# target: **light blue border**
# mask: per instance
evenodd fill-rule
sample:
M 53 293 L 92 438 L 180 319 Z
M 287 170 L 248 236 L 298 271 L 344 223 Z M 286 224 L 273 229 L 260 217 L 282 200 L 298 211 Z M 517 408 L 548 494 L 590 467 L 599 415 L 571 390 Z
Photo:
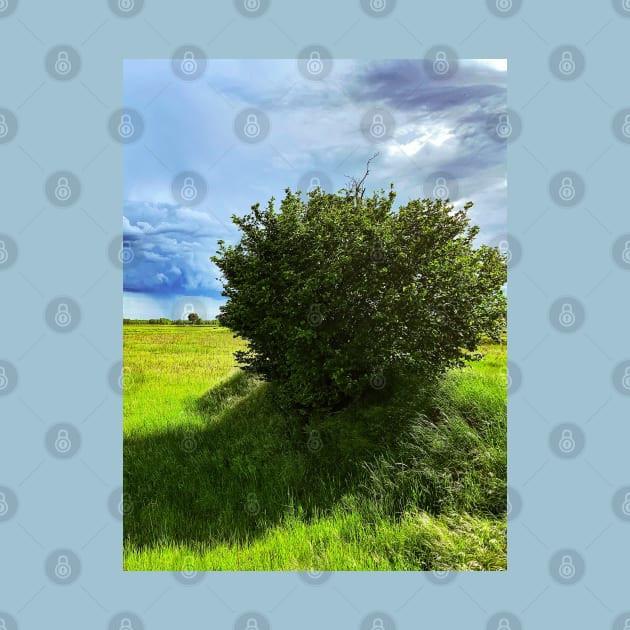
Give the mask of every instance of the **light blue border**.
M 629 106 L 626 59 L 630 59 L 630 16 L 621 0 L 582 4 L 502 0 L 503 14 L 490 1 L 434 3 L 397 2 L 391 13 L 378 18 L 362 10 L 366 3 L 294 3 L 276 0 L 258 17 L 244 17 L 232 3 L 163 3 L 147 0 L 136 15 L 120 18 L 107 3 L 0 1 L 1 109 L 18 133 L 0 146 L 1 232 L 13 238 L 7 250 L 13 263 L 0 271 L 0 359 L 16 367 L 17 386 L 0 397 L 0 486 L 11 488 L 5 520 L 0 520 L 0 608 L 7 627 L 117 628 L 122 614 L 137 614 L 133 628 L 230 627 L 249 610 L 265 615 L 271 628 L 359 628 L 366 615 L 381 611 L 390 615 L 398 628 L 495 628 L 502 617 L 510 620 L 510 628 L 622 628 L 630 616 L 628 519 L 619 500 L 630 485 L 628 398 L 620 377 L 630 356 L 628 329 L 628 266 L 613 244 L 630 232 L 627 205 L 628 140 L 619 124 Z M 519 382 L 509 394 L 509 471 L 515 509 L 509 525 L 509 570 L 502 574 L 461 574 L 442 584 L 427 574 L 335 574 L 317 587 L 292 574 L 209 574 L 188 587 L 169 574 L 123 574 L 121 570 L 121 522 L 108 508 L 121 482 L 121 399 L 109 382 L 121 357 L 121 271 L 110 263 L 107 248 L 120 229 L 121 151 L 107 131 L 108 118 L 122 103 L 122 58 L 165 58 L 186 42 L 198 44 L 209 57 L 292 57 L 309 44 L 321 44 L 337 58 L 420 57 L 434 45 L 447 44 L 463 58 L 509 58 L 509 103 L 522 122 L 522 133 L 509 147 L 509 230 L 523 254 L 510 271 L 509 355 Z M 70 335 L 53 330 L 44 319 L 48 303 L 61 296 L 75 299 L 82 317 Z M 72 171 L 81 182 L 81 197 L 69 206 L 52 205 L 44 186 L 52 172 Z M 78 74 L 68 80 L 55 79 L 46 69 L 46 56 L 55 46 L 70 44 L 81 58 Z M 67 548 L 80 558 L 81 571 L 71 583 L 56 584 L 45 574 L 48 555 Z M 72 425 L 82 435 L 79 450 L 55 459 L 46 448 L 46 432 L 59 423 Z M 558 205 L 549 189 L 555 175 L 570 170 L 585 184 L 583 198 L 573 205 Z M 567 333 L 552 324 L 554 301 L 574 298 L 584 310 L 584 322 Z M 576 47 L 581 71 L 568 80 L 551 71 L 558 45 Z M 550 435 L 571 424 L 582 447 L 573 457 L 556 456 Z M 552 558 L 572 553 L 578 567 L 576 580 L 557 579 Z

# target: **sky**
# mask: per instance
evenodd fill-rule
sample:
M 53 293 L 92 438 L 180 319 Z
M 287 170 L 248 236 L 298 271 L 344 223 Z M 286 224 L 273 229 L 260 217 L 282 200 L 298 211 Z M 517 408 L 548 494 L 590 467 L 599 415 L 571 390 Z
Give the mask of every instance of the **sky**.
M 301 72 L 296 60 L 208 60 L 199 76 L 187 81 L 174 72 L 171 60 L 126 60 L 124 66 L 124 107 L 138 110 L 144 131 L 137 141 L 124 145 L 124 198 L 123 241 L 134 253 L 133 260 L 124 266 L 123 316 L 127 318 L 180 318 L 192 309 L 207 320 L 215 317 L 222 302 L 220 273 L 209 259 L 216 251 L 219 238 L 233 244 L 240 238 L 229 217 L 246 213 L 255 202 L 264 206 L 273 195 L 279 203 L 286 188 L 305 190 L 318 183 L 331 192 L 344 187 L 348 176 L 363 176 L 367 160 L 376 152 L 366 184 L 368 193 L 394 184 L 397 195 L 395 207 L 412 199 L 444 195 L 444 184 L 455 206 L 474 201 L 469 217 L 481 228 L 477 241 L 496 244 L 507 230 L 507 180 L 506 145 L 491 134 L 496 115 L 507 108 L 507 62 L 503 60 L 459 60 L 454 75 L 439 79 L 432 76 L 422 60 L 333 60 L 328 76 L 316 81 Z M 243 133 L 253 111 L 256 135 Z M 383 121 L 388 131 L 385 135 L 371 124 Z

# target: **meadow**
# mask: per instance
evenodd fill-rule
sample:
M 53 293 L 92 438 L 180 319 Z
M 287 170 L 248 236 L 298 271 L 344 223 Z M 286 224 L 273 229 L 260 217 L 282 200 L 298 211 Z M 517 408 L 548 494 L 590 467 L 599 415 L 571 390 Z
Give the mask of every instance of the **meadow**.
M 450 371 L 439 386 L 429 388 L 410 380 L 393 383 L 340 412 L 311 418 L 306 427 L 275 403 L 273 384 L 258 381 L 237 368 L 232 352 L 246 346 L 227 329 L 216 327 L 129 325 L 124 327 L 124 569 L 163 571 L 247 570 L 506 570 L 507 561 L 506 516 L 506 345 L 487 345 L 480 348 L 485 357 L 463 369 Z

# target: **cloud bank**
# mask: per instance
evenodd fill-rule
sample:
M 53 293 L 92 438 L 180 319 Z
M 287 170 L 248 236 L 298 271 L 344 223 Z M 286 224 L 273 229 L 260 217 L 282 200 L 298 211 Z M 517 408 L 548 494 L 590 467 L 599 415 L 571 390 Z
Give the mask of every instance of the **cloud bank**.
M 488 242 L 507 229 L 506 147 L 489 133 L 489 120 L 506 108 L 506 64 L 504 60 L 459 60 L 457 72 L 446 80 L 434 80 L 421 60 L 360 61 L 335 60 L 331 74 L 323 81 L 311 81 L 301 75 L 294 60 L 209 60 L 204 77 L 192 82 L 182 81 L 173 75 L 169 60 L 126 60 L 124 70 L 125 106 L 137 109 L 144 118 L 145 133 L 140 142 L 124 146 L 124 209 L 123 238 L 137 254 L 124 271 L 124 317 L 173 317 L 173 310 L 186 296 L 202 300 L 211 318 L 223 301 L 218 271 L 208 258 L 216 251 L 218 238 L 232 243 L 238 238 L 229 216 L 245 213 L 254 202 L 266 203 L 270 197 L 281 198 L 286 187 L 297 189 L 317 177 L 324 186 L 337 190 L 346 184 L 346 176 L 363 174 L 367 159 L 378 150 L 367 184 L 369 189 L 388 188 L 393 181 L 400 205 L 413 198 L 432 196 L 443 179 L 455 204 L 474 201 L 471 217 L 481 228 L 479 239 Z M 245 107 L 261 110 L 269 117 L 269 135 L 258 144 L 243 142 L 234 131 L 234 119 Z M 198 172 L 206 187 L 203 201 L 188 205 L 173 189 L 177 176 L 184 172 Z M 374 110 L 385 111 L 394 128 L 385 142 L 375 143 L 365 133 L 361 121 Z

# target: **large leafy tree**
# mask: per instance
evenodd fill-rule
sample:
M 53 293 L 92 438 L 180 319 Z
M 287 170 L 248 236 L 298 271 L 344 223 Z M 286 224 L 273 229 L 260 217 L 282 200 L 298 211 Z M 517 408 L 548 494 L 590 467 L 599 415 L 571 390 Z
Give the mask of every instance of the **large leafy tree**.
M 395 193 L 380 190 L 364 200 L 363 181 L 353 180 L 353 186 L 332 195 L 316 188 L 305 199 L 288 189 L 277 210 L 272 197 L 264 209 L 257 203 L 246 216 L 231 218 L 241 231 L 240 243 L 229 245 L 220 240 L 218 252 L 212 259 L 223 274 L 225 303 L 218 320 L 249 342 L 248 350 L 236 354 L 243 367 L 277 383 L 280 394 L 293 405 L 304 408 L 334 408 L 358 397 L 370 388 L 381 389 L 389 383 L 393 374 L 408 373 L 431 381 L 466 359 L 477 358 L 476 350 L 484 334 L 497 339 L 505 323 L 506 300 L 502 288 L 506 280 L 506 257 L 496 248 L 472 243 L 480 228 L 471 224 L 468 215 L 472 202 L 457 210 L 447 199 L 416 199 L 394 210 Z

